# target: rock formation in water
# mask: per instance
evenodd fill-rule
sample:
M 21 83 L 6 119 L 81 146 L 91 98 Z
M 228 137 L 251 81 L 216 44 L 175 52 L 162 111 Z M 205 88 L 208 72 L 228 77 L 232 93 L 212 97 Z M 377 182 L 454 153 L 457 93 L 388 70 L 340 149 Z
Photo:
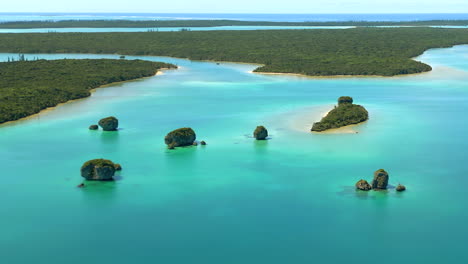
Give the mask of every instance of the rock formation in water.
M 116 163 L 115 165 L 114 163 L 114 167 L 116 171 L 121 171 L 122 169 L 121 165 Z
M 82 166 L 81 169 L 81 176 L 88 180 L 94 180 L 101 181 L 112 180 L 116 170 L 115 165 L 112 161 L 103 159 L 96 159 L 85 162 Z
M 107 117 L 100 120 L 98 124 L 101 126 L 104 131 L 113 131 L 117 130 L 119 124 L 118 119 L 112 116 L 111 117 Z
M 406 190 L 406 187 L 404 185 L 398 184 L 397 188 L 396 186 L 396 191 L 399 192 L 401 192 Z
M 165 138 L 165 142 L 168 146 L 168 148 L 172 149 L 176 147 L 193 145 L 193 144 L 196 139 L 196 135 L 193 129 L 189 128 L 181 128 L 168 133 Z
M 359 105 L 353 104 L 353 99 L 348 96 L 343 96 L 338 99 L 338 106 L 332 110 L 319 122 L 314 123 L 312 127 L 311 131 L 317 132 L 321 132 L 329 129 L 338 128 L 354 124 L 357 124 L 366 121 L 369 117 L 368 112 L 363 106 Z
M 268 133 L 267 129 L 263 126 L 257 126 L 254 132 L 253 131 L 253 136 L 258 140 L 264 140 L 268 137 Z
M 98 130 L 99 129 L 98 125 L 91 125 L 89 128 L 89 130 Z
M 374 174 L 374 178 L 372 182 L 372 188 L 375 189 L 387 189 L 387 188 L 389 177 L 388 173 L 383 169 L 378 169 Z
M 201 141 L 200 144 L 204 146 L 208 144 L 204 141 Z
M 365 191 L 368 191 L 372 189 L 372 186 L 365 180 L 362 179 L 358 181 L 355 185 L 357 189 Z

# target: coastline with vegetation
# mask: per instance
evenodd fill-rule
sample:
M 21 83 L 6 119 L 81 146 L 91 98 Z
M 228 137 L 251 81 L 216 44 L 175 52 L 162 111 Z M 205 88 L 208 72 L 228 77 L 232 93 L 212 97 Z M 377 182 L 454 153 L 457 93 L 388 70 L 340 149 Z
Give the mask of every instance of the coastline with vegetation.
M 325 26 L 356 26 L 361 27 L 384 26 L 468 26 L 468 20 L 438 20 L 404 21 L 340 21 L 318 22 L 280 22 L 258 21 L 222 20 L 141 20 L 137 21 L 131 20 L 71 20 L 49 21 L 46 20 L 42 21 L 26 21 L 0 22 L 0 29 L 21 29 L 44 28 L 131 28 L 186 27 L 212 27 L 235 26 Z
M 287 73 L 311 76 L 390 76 L 411 74 L 431 71 L 432 67 L 424 63 L 413 60 L 413 58 L 432 48 L 444 48 L 462 44 L 468 44 L 468 29 L 414 28 L 355 28 L 357 29 L 311 30 L 218 31 L 200 32 L 157 32 L 135 33 L 90 33 L 0 34 L 0 52 L 11 53 L 83 53 L 166 56 L 196 60 L 204 60 L 251 63 L 263 65 L 253 71 L 259 73 Z
M 0 63 L 0 124 L 17 120 L 37 114 L 43 110 L 74 100 L 88 97 L 94 89 L 115 83 L 153 76 L 161 69 L 177 67 L 171 64 L 136 60 L 124 60 L 94 59 L 74 60 L 66 59 L 64 60 L 55 60 L 17 61 Z

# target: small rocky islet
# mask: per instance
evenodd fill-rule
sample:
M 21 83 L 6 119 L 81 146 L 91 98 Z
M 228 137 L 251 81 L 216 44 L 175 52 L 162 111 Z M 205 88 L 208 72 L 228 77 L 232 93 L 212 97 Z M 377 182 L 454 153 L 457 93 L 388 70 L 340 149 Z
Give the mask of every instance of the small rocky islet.
M 109 181 L 113 180 L 114 175 L 117 170 L 121 170 L 120 164 L 114 164 L 111 160 L 103 159 L 94 159 L 86 162 L 82 165 L 81 170 L 81 176 L 87 180 L 94 181 Z
M 98 125 L 94 124 L 89 126 L 89 130 L 97 130 L 99 129 L 99 125 L 103 130 L 104 131 L 117 131 L 119 125 L 119 121 L 116 117 L 112 116 L 108 116 L 110 117 L 102 118 L 98 123 Z
M 388 186 L 389 176 L 388 171 L 387 173 L 384 169 L 380 169 L 374 172 L 374 177 L 370 185 L 366 180 L 362 179 L 358 181 L 355 185 L 356 189 L 359 190 L 365 191 L 374 190 L 386 190 Z M 406 186 L 400 184 L 396 187 L 396 191 L 400 192 L 406 190 Z
M 263 126 L 257 126 L 253 133 L 254 138 L 257 140 L 266 140 L 268 136 L 268 130 Z
M 369 115 L 367 110 L 363 106 L 359 105 L 353 104 L 353 98 L 348 96 L 343 96 L 338 99 L 338 106 L 331 110 L 326 116 L 322 118 L 320 122 L 314 123 L 311 129 L 312 132 L 322 132 L 331 129 L 338 128 L 350 125 L 361 123 L 369 119 Z
M 104 131 L 116 131 L 118 127 L 119 123 L 118 119 L 116 117 L 110 116 L 111 117 L 107 117 L 100 120 L 98 124 Z

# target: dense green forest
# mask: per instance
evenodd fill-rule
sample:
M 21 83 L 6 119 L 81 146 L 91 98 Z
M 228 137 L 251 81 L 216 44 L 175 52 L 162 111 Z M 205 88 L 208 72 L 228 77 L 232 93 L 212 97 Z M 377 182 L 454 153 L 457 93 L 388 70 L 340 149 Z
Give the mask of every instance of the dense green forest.
M 37 113 L 41 110 L 71 100 L 90 96 L 90 90 L 109 83 L 130 80 L 154 75 L 159 68 L 172 68 L 176 66 L 168 64 L 137 60 L 54 60 L 50 61 L 42 60 L 35 61 L 0 62 L 0 123 L 19 119 Z
M 410 59 L 421 54 L 427 49 L 434 48 L 448 47 L 459 44 L 468 44 L 468 29 L 412 28 L 355 28 L 357 29 L 311 30 L 275 30 L 253 31 L 210 31 L 119 33 L 50 33 L 28 34 L 0 34 L 0 52 L 25 53 L 82 53 L 171 56 L 196 60 L 211 60 L 256 63 L 265 65 L 255 70 L 259 72 L 295 73 L 315 76 L 338 75 L 372 75 L 389 76 L 422 72 L 431 70 L 430 66 Z
M 147 28 L 170 27 L 206 27 L 229 26 L 364 26 L 451 26 L 464 26 L 468 25 L 468 20 L 441 20 L 419 21 L 393 22 L 378 21 L 374 22 L 364 21 L 321 22 L 278 22 L 256 21 L 219 20 L 150 20 L 142 21 L 120 20 L 65 20 L 61 21 L 27 21 L 5 22 L 0 23 L 0 28 L 18 29 L 33 28 L 79 28 L 83 27 L 90 28 Z

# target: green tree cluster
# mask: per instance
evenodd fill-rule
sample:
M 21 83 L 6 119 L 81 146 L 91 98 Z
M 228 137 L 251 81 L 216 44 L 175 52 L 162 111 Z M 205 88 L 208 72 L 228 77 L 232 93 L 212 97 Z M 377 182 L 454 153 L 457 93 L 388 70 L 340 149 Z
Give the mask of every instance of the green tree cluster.
M 468 29 L 457 29 L 421 28 L 362 28 L 338 30 L 275 30 L 253 31 L 199 31 L 175 32 L 108 33 L 0 34 L 0 52 L 27 53 L 83 53 L 168 56 L 200 60 L 210 60 L 255 63 L 264 65 L 254 71 L 259 72 L 293 73 L 314 76 L 341 75 L 370 75 L 389 76 L 424 72 L 432 70 L 430 66 L 412 59 L 428 49 L 447 47 L 459 44 L 468 44 Z

